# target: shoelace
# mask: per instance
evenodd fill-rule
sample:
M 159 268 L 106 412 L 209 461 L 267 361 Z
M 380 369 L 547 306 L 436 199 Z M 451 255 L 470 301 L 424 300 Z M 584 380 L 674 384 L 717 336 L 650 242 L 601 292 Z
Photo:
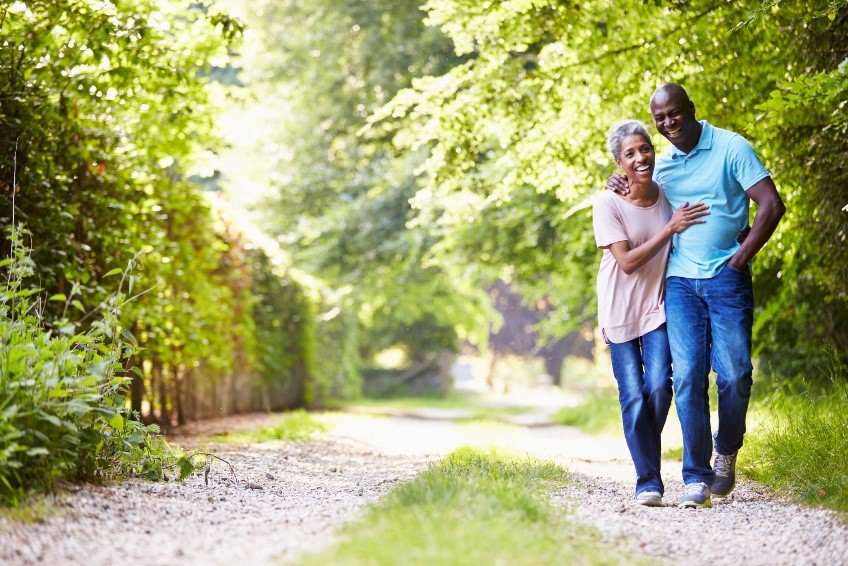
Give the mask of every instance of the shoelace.
M 735 456 L 718 454 L 717 453 L 714 464 L 714 469 L 716 474 L 722 476 L 728 476 L 731 474 L 731 470 L 733 463 L 735 459 Z

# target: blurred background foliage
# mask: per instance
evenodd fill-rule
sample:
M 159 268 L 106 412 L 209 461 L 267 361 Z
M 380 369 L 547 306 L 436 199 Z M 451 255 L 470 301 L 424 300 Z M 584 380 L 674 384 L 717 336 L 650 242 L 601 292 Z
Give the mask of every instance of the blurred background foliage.
M 846 131 L 848 8 L 846 0 L 774 1 L 677 0 L 671 3 L 631 0 L 392 1 L 275 0 L 199 2 L 168 0 L 0 1 L 0 8 L 0 216 L 4 225 L 27 225 L 35 268 L 26 285 L 67 300 L 44 302 L 41 325 L 87 332 L 100 305 L 117 290 L 114 269 L 131 265 L 119 327 L 139 345 L 123 363 L 131 382 L 128 404 L 146 418 L 166 425 L 230 412 L 326 404 L 360 395 L 361 377 L 387 349 L 401 352 L 400 366 L 441 362 L 465 344 L 483 349 L 503 321 L 489 296 L 495 285 L 506 284 L 540 315 L 533 324 L 540 344 L 563 339 L 594 321 L 596 262 L 588 201 L 615 168 L 604 147 L 604 131 L 615 121 L 630 116 L 650 122 L 646 102 L 656 86 L 672 80 L 686 86 L 701 118 L 748 136 L 772 173 L 789 211 L 754 266 L 758 309 L 755 343 L 769 371 L 786 376 L 813 368 L 827 347 L 842 357 L 848 349 L 848 299 Z

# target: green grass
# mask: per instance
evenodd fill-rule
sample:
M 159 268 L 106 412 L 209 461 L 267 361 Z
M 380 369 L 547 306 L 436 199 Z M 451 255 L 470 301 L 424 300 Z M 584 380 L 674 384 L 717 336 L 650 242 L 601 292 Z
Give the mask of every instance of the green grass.
M 471 420 L 501 420 L 505 417 L 527 413 L 533 410 L 532 407 L 509 405 L 511 406 L 486 405 L 485 397 L 467 394 L 451 393 L 447 395 L 390 397 L 384 398 L 367 398 L 357 401 L 356 405 L 381 409 L 390 409 L 413 412 L 418 410 L 435 409 L 468 409 L 468 416 L 455 418 L 456 421 Z
M 848 405 L 848 385 L 841 379 L 825 392 L 806 391 L 800 395 L 780 391 L 756 404 L 752 413 L 753 420 L 759 421 L 746 436 L 745 447 L 740 452 L 738 467 L 741 473 L 799 501 L 848 513 L 848 422 L 844 416 Z
M 673 447 L 663 450 L 662 455 L 663 459 L 671 460 L 682 461 L 683 457 L 683 447 Z
M 462 448 L 433 464 L 414 481 L 400 486 L 388 494 L 380 504 L 370 507 L 362 519 L 345 527 L 340 534 L 340 543 L 323 553 L 303 558 L 302 564 L 434 565 L 496 564 L 525 565 L 596 564 L 622 564 L 626 558 L 613 549 L 603 547 L 597 532 L 570 522 L 564 510 L 554 506 L 544 494 L 570 481 L 568 471 L 554 463 Z M 638 557 L 626 556 L 627 563 L 638 563 Z
M 583 403 L 573 407 L 565 407 L 551 416 L 552 422 L 565 426 L 578 427 L 581 431 L 591 434 L 613 434 L 621 431 L 621 422 L 620 409 L 616 390 L 611 388 L 604 388 L 595 390 L 587 396 Z
M 283 440 L 307 440 L 322 432 L 327 431 L 327 424 L 321 420 L 303 410 L 297 410 L 287 414 L 285 420 L 276 426 L 264 427 L 242 432 L 214 435 L 208 439 L 213 442 L 228 443 L 258 443 Z
M 0 529 L 3 529 L 3 523 L 7 523 L 11 526 L 17 524 L 29 524 L 40 523 L 44 521 L 48 518 L 57 514 L 56 507 L 53 503 L 53 499 L 42 495 L 37 495 L 31 494 L 22 498 L 18 505 L 13 507 L 9 506 L 0 506 Z

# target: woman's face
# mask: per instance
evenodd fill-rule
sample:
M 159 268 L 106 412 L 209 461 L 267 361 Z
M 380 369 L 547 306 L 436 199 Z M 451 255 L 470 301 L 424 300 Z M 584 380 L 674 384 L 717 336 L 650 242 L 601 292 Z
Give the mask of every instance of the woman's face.
M 655 163 L 655 152 L 650 142 L 641 135 L 635 134 L 627 137 L 621 142 L 620 149 L 620 157 L 616 161 L 630 181 L 643 182 L 649 182 L 653 174 Z

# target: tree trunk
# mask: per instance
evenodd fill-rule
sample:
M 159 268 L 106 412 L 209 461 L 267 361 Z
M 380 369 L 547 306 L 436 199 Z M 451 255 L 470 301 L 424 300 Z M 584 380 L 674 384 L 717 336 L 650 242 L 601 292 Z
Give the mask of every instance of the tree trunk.
M 152 363 L 152 372 L 155 381 L 158 386 L 158 397 L 159 419 L 160 425 L 164 428 L 170 426 L 171 422 L 168 404 L 168 400 L 167 381 L 164 374 L 164 368 L 162 363 L 158 356 L 154 356 Z
M 184 407 L 184 395 L 183 380 L 185 373 L 185 366 L 181 363 L 174 375 L 174 402 L 177 420 L 177 424 L 181 426 L 185 424 L 186 420 L 183 407 Z

